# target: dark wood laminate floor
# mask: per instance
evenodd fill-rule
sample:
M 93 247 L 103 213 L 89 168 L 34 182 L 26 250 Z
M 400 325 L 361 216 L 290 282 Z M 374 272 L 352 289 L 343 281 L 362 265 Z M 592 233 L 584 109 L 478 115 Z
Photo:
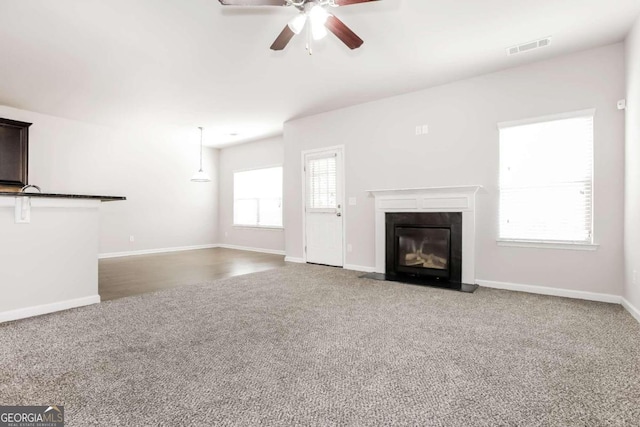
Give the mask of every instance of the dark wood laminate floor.
M 227 249 L 219 248 L 207 249 L 160 254 L 105 259 L 99 260 L 99 295 L 103 301 L 181 286 L 200 283 L 212 280 L 267 270 L 280 267 L 285 265 L 284 256 Z

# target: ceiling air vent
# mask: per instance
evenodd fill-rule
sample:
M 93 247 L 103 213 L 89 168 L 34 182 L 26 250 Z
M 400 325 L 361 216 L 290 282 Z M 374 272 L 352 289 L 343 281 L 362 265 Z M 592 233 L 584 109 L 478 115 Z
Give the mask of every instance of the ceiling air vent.
M 549 37 L 538 40 L 507 48 L 507 55 L 510 56 L 521 53 L 526 52 L 545 47 L 549 46 L 551 42 L 551 37 Z

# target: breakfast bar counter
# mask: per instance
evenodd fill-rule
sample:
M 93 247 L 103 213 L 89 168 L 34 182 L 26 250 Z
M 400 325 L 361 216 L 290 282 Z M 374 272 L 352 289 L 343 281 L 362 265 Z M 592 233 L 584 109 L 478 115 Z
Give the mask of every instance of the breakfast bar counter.
M 22 197 L 45 198 L 70 199 L 74 199 L 97 200 L 104 202 L 113 201 L 121 201 L 126 200 L 126 197 L 118 196 L 110 196 L 88 195 L 69 194 L 47 193 L 23 192 L 16 192 L 0 191 L 0 197 Z
M 98 293 L 98 266 L 100 215 L 101 202 L 126 201 L 126 197 L 28 192 L 19 193 L 1 191 L 0 196 L 0 323 L 101 302 Z

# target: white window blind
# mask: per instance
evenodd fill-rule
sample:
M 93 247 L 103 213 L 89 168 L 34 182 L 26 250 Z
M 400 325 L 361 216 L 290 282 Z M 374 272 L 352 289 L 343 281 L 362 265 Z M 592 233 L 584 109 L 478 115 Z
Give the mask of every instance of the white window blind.
M 234 225 L 272 227 L 282 227 L 283 223 L 282 206 L 282 196 L 283 186 L 282 167 L 267 168 L 234 173 Z
M 337 206 L 337 157 L 333 154 L 326 157 L 309 159 L 306 166 L 307 170 L 309 187 L 308 196 L 308 207 L 312 209 L 335 209 Z
M 501 239 L 539 242 L 570 243 L 592 243 L 593 135 L 593 111 L 560 116 L 543 121 L 514 125 L 501 125 L 500 130 L 500 205 L 499 234 Z

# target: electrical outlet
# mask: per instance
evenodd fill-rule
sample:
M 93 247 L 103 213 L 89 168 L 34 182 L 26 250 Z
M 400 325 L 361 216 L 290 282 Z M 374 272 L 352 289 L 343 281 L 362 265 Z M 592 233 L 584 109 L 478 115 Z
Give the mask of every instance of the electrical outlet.
M 135 241 L 135 237 L 132 235 L 130 235 L 129 238 L 129 242 L 132 243 Z
M 352 244 L 347 244 L 347 252 L 352 252 L 353 250 Z
M 228 233 L 229 235 L 228 231 L 225 231 L 225 237 L 228 237 Z

